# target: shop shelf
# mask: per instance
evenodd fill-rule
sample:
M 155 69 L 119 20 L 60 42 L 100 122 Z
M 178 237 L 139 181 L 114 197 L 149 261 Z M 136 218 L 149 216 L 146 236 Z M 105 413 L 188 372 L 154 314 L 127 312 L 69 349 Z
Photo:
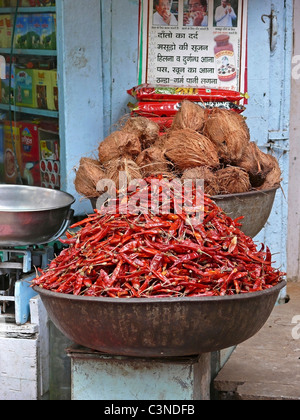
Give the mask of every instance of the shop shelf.
M 13 55 L 24 55 L 47 56 L 57 56 L 57 51 L 55 50 L 34 49 L 15 49 L 14 47 L 13 51 Z M 0 54 L 11 54 L 11 49 L 9 48 L 0 48 Z
M 54 111 L 41 109 L 24 107 L 17 106 L 5 104 L 0 104 L 0 109 L 6 111 L 10 111 L 23 113 L 41 116 L 56 118 L 58 118 L 59 114 L 58 111 Z
M 18 9 L 18 13 L 30 13 L 34 14 L 37 13 L 55 13 L 56 11 L 56 7 L 54 6 L 50 6 L 48 7 L 19 7 Z M 9 7 L 3 8 L 4 7 L 0 8 L 0 14 L 14 14 L 16 10 L 16 8 L 14 7 Z

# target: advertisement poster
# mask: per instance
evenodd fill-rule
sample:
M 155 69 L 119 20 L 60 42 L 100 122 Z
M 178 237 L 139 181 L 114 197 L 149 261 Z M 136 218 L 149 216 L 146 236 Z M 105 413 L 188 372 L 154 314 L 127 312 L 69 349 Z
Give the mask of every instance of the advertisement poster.
M 247 92 L 247 0 L 140 0 L 140 31 L 139 84 L 146 83 L 157 85 L 170 85 L 214 89 L 219 88 Z

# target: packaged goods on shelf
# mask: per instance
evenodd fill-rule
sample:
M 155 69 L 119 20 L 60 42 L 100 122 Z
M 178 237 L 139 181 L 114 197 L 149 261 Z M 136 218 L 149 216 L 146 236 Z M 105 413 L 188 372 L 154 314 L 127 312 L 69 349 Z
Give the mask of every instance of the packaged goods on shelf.
M 40 48 L 42 49 L 51 50 L 55 50 L 56 48 L 56 33 L 55 22 L 56 20 L 53 13 L 45 13 L 41 14 L 41 31 Z
M 57 70 L 55 69 L 50 71 L 51 75 L 51 94 L 49 98 L 48 107 L 49 110 L 59 111 L 58 96 L 58 91 L 57 74 Z
M 6 79 L 1 79 L 0 84 L 1 88 L 0 95 L 0 102 L 4 104 L 14 103 L 15 80 L 15 65 L 13 62 L 10 66 L 10 63 L 6 63 Z M 11 78 L 11 83 L 10 81 Z
M 41 183 L 42 187 L 56 189 L 60 189 L 60 168 L 59 145 L 59 136 L 58 132 L 50 131 L 39 127 L 40 158 L 41 179 Z
M 4 128 L 2 123 L 0 123 L 0 183 L 3 183 L 4 181 Z
M 22 14 L 17 16 L 16 21 L 15 35 L 14 42 L 14 47 L 20 49 L 25 49 L 29 48 L 28 45 L 29 32 L 31 17 L 31 15 L 26 14 Z
M 60 189 L 60 172 L 59 149 L 58 121 L 51 119 L 42 120 L 36 119 L 37 120 L 21 120 L 11 124 L 8 120 L 3 121 L 3 124 L 0 123 L 0 182 L 4 182 L 10 184 L 14 184 L 18 182 L 18 174 L 15 156 L 16 156 L 19 168 L 19 174 L 24 185 L 41 186 L 48 188 L 56 189 Z M 12 141 L 11 128 L 13 132 L 14 146 Z M 1 135 L 3 132 L 3 140 L 1 143 Z
M 30 63 L 18 59 L 17 63 L 13 62 L 11 66 L 9 62 L 6 65 L 6 79 L 0 80 L 0 103 L 5 104 L 9 104 L 9 98 L 12 105 L 48 110 L 58 111 L 58 95 L 57 74 L 57 70 L 53 69 L 54 65 L 53 59 L 43 59 L 31 60 Z M 11 76 L 11 84 L 9 80 Z
M 33 88 L 35 99 L 34 101 L 39 109 L 54 109 L 54 102 L 52 84 L 52 80 L 51 71 L 47 70 L 44 71 L 40 69 L 33 69 Z
M 54 6 L 55 4 L 55 0 L 20 0 L 21 4 L 19 4 L 23 7 L 43 7 Z M 10 1 L 12 0 L 7 0 Z
M 32 14 L 29 20 L 28 32 L 27 41 L 28 49 L 40 49 L 41 45 L 41 14 Z
M 13 16 L 9 14 L 1 14 L 0 17 L 0 48 L 8 48 L 12 45 L 11 44 L 13 25 L 14 19 L 13 21 Z
M 36 97 L 33 91 L 33 69 L 22 68 L 16 67 L 15 95 L 15 101 L 17 106 L 30 107 L 36 108 Z
M 17 17 L 15 38 L 14 43 L 15 48 L 24 49 L 37 49 L 56 50 L 56 28 L 54 14 L 52 13 L 41 13 L 39 14 L 22 14 Z
M 39 121 L 20 121 L 20 136 L 21 158 L 22 161 L 21 176 L 23 180 L 26 185 L 41 186 L 40 159 L 40 154 L 39 141 L 38 130 L 40 123 Z
M 0 15 L 0 48 L 6 48 L 6 28 L 5 15 Z
M 6 7 L 16 7 L 18 5 L 18 1 L 16 0 L 3 0 L 3 6 Z M 19 6 L 22 6 L 22 1 L 24 0 L 19 0 Z
M 4 37 L 3 41 L 4 43 L 4 48 L 9 48 L 11 45 L 12 36 L 13 32 L 13 22 L 14 24 L 13 16 L 11 15 L 5 15 L 5 24 Z
M 35 49 L 56 50 L 56 13 L 48 13 L 26 14 L 22 13 L 22 14 L 17 15 L 14 42 L 14 48 L 19 49 Z M 11 46 L 14 21 L 14 14 L 4 14 L 0 16 L 0 48 L 10 48 Z
M 18 172 L 17 165 L 21 169 L 21 164 L 20 133 L 20 126 L 19 122 L 15 122 L 5 121 L 4 124 L 4 179 L 6 183 L 11 184 L 16 184 L 18 177 Z

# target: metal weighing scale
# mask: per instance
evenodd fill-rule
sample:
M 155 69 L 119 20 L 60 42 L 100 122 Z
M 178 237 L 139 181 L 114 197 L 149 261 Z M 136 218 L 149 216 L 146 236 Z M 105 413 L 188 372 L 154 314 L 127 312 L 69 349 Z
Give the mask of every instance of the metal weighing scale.
M 10 320 L 18 325 L 23 325 L 28 322 L 30 315 L 30 299 L 37 295 L 35 293 L 30 286 L 31 282 L 36 276 L 36 268 L 45 269 L 53 257 L 53 247 L 35 248 L 31 246 L 25 249 L 4 248 L 0 250 L 0 322 L 7 322 Z
M 37 268 L 45 269 L 54 256 L 54 247 L 48 245 L 60 237 L 69 226 L 73 212 L 70 208 L 74 201 L 73 197 L 63 192 L 36 187 L 12 185 L 0 185 L 0 355 L 0 400 L 15 400 L 22 399 L 35 400 L 43 398 L 49 388 L 49 346 L 48 315 L 37 294 L 31 287 L 31 282 L 36 276 Z

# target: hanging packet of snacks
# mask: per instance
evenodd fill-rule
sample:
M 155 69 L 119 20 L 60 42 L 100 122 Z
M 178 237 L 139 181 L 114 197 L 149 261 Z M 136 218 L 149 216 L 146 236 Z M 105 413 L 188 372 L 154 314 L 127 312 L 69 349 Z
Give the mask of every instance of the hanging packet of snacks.
M 239 92 L 226 89 L 210 89 L 175 86 L 163 86 L 144 83 L 138 86 L 134 87 L 126 92 L 140 101 L 178 101 L 187 100 L 199 102 L 228 102 L 237 103 L 244 99 L 249 99 L 248 93 L 244 94 Z
M 146 102 L 142 101 L 135 104 L 128 104 L 128 105 L 132 112 L 136 115 L 147 117 L 171 117 L 175 115 L 179 111 L 181 107 L 182 101 L 178 102 L 174 101 L 154 102 Z M 239 105 L 234 103 L 224 101 L 226 102 L 196 102 L 199 106 L 205 109 L 211 109 L 215 108 L 226 109 L 234 111 L 238 113 L 242 113 L 245 109 L 244 105 Z

